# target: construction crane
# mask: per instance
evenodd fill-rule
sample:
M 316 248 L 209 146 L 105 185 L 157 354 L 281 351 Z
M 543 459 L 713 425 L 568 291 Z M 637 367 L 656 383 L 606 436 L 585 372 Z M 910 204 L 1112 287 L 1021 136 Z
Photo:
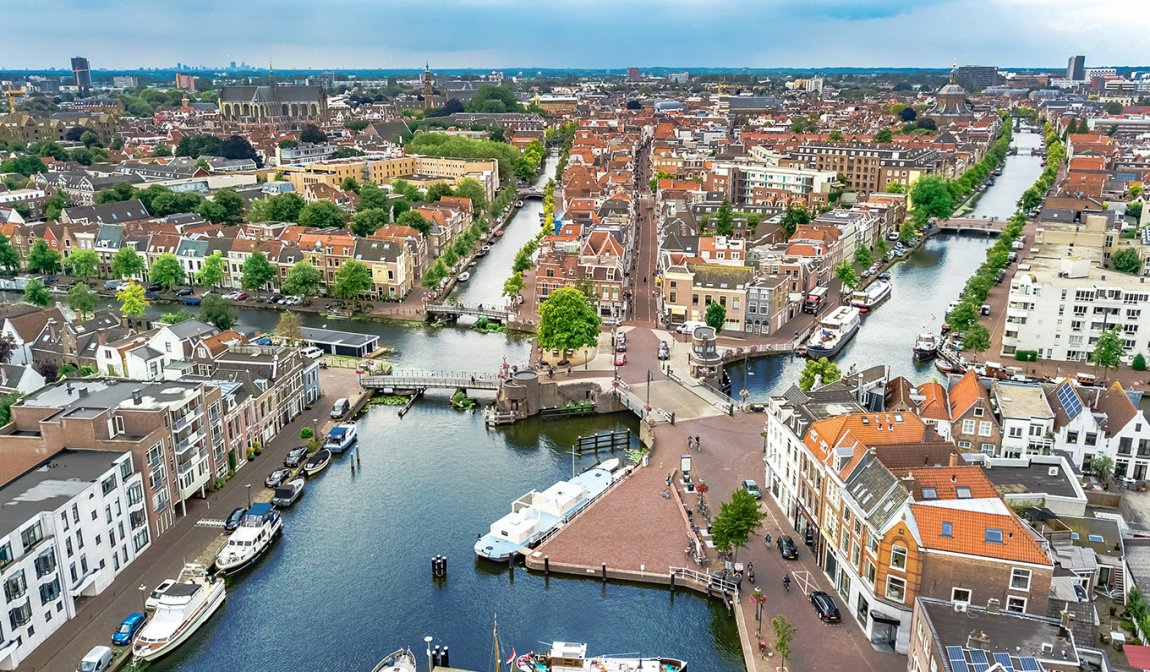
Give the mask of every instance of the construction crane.
M 7 97 L 9 110 L 13 115 L 16 111 L 15 96 L 20 95 L 25 95 L 27 92 L 21 89 L 12 89 L 10 84 L 8 84 L 3 92 Z

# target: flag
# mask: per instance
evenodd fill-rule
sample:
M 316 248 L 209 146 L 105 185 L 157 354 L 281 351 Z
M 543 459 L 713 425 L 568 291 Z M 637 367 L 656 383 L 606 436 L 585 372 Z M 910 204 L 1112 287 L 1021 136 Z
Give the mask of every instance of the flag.
M 505 663 L 506 665 L 510 665 L 516 660 L 517 656 L 515 651 L 513 648 L 511 655 L 507 660 Z

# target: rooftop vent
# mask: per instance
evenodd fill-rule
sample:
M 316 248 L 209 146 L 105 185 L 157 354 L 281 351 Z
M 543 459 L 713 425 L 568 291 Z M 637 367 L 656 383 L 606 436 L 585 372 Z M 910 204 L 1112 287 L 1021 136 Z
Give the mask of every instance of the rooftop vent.
M 135 405 L 140 405 L 142 402 L 142 392 L 139 388 L 132 390 L 132 398 Z

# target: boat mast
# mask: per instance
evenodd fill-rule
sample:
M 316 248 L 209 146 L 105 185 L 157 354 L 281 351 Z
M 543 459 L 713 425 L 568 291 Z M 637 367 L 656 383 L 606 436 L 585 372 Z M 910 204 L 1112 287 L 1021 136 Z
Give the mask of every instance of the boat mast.
M 498 634 L 497 615 L 493 613 L 493 645 L 495 661 L 495 672 L 501 672 L 502 668 L 502 661 L 499 643 Z

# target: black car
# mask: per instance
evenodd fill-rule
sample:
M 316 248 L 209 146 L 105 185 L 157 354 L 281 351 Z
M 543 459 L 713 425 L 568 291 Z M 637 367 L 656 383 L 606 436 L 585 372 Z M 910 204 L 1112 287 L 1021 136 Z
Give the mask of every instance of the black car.
M 826 623 L 838 623 L 841 619 L 839 611 L 833 599 L 826 593 L 822 591 L 815 591 L 810 594 L 809 598 L 812 605 L 813 605 L 820 620 Z
M 291 475 L 290 469 L 285 468 L 281 469 L 277 469 L 270 474 L 265 481 L 265 485 L 269 488 L 276 488 L 288 479 Z
M 231 512 L 225 521 L 224 528 L 227 531 L 233 531 L 237 529 L 247 511 L 247 509 L 243 507 L 238 507 Z
M 307 449 L 305 445 L 291 450 L 285 457 L 283 463 L 285 467 L 297 467 L 307 458 Z
M 156 283 L 154 283 L 147 286 L 146 290 L 149 292 L 159 292 L 163 290 L 163 285 Z
M 179 297 L 190 296 L 194 294 L 194 289 L 190 287 L 185 287 L 187 288 L 182 288 L 177 291 L 175 295 Z
M 784 535 L 779 537 L 777 544 L 781 555 L 784 559 L 793 560 L 798 558 L 798 549 L 793 539 L 788 536 Z
M 279 302 L 284 296 L 280 294 L 273 294 L 266 299 L 266 303 L 271 304 L 275 304 Z

